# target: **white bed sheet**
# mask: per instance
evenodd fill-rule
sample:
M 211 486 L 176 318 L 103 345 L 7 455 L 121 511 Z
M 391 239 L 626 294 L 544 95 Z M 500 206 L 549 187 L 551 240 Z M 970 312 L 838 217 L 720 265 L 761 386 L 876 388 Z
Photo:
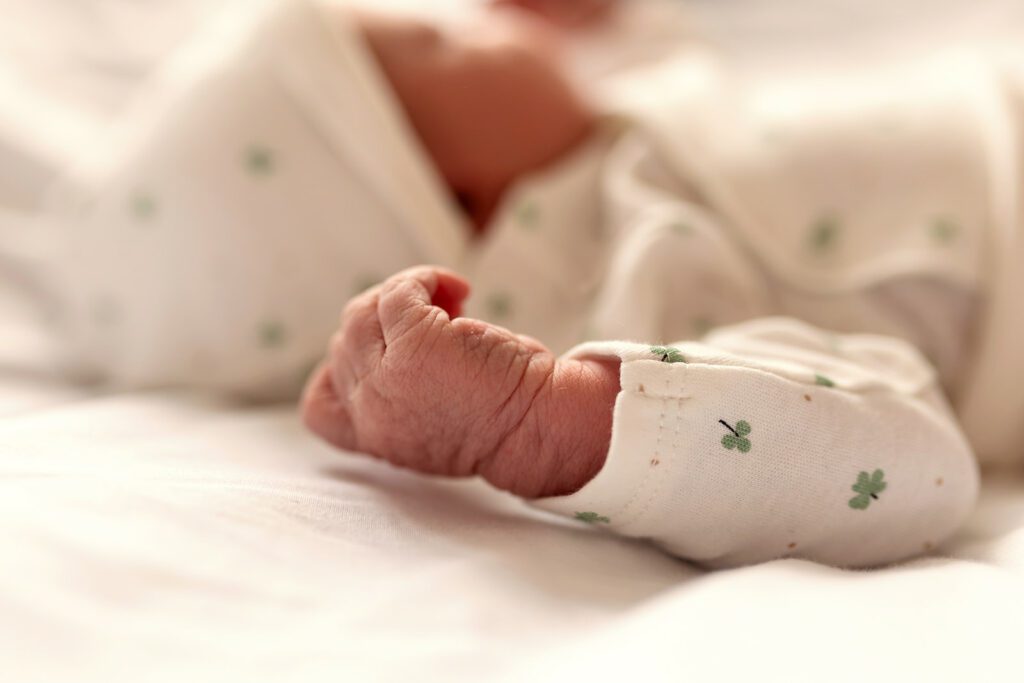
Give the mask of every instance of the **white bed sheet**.
M 542 515 L 479 483 L 425 479 L 323 447 L 302 433 L 291 409 L 245 409 L 179 396 L 142 394 L 67 403 L 0 418 L 0 674 L 9 681 L 365 681 L 603 680 L 987 680 L 1021 680 L 1020 642 L 1024 621 L 1024 480 L 990 482 L 966 531 L 931 557 L 877 572 L 846 572 L 793 559 L 708 575 L 643 545 Z

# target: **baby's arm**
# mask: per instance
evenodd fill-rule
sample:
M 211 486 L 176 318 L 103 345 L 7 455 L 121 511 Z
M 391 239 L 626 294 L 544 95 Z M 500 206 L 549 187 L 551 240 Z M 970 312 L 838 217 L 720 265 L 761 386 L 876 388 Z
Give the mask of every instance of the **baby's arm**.
M 874 335 L 833 335 L 792 319 L 767 318 L 715 331 L 703 341 L 660 347 L 620 342 L 587 343 L 570 352 L 565 359 L 613 358 L 621 361 L 621 391 L 616 401 L 612 439 L 606 463 L 596 477 L 573 495 L 537 501 L 537 505 L 625 535 L 653 540 L 671 553 L 711 566 L 735 566 L 791 555 L 840 566 L 872 566 L 927 552 L 958 528 L 973 506 L 978 484 L 975 460 L 935 381 L 934 373 L 918 352 L 902 341 Z
M 883 336 L 833 336 L 792 320 L 768 319 L 720 330 L 703 342 L 664 347 L 618 342 L 587 343 L 559 360 L 534 340 L 483 322 L 458 317 L 469 285 L 449 271 L 425 267 L 405 271 L 349 303 L 327 359 L 307 388 L 303 413 L 309 427 L 337 447 L 365 452 L 403 467 L 446 476 L 481 476 L 499 488 L 536 501 L 540 506 L 625 535 L 650 539 L 674 554 L 713 566 L 745 564 L 790 555 L 843 566 L 875 566 L 927 551 L 957 528 L 973 504 L 978 482 L 973 458 L 935 383 L 933 372 L 911 347 Z

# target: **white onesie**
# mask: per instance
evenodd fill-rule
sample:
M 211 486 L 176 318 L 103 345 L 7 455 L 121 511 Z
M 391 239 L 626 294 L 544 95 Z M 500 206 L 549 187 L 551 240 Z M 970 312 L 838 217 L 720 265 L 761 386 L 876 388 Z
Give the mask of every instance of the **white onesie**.
M 483 294 L 467 311 L 558 345 L 592 339 L 630 339 L 583 343 L 567 352 L 571 358 L 620 358 L 621 382 L 606 465 L 596 477 L 573 495 L 537 501 L 539 506 L 621 534 L 652 540 L 674 554 L 711 566 L 729 566 L 794 555 L 845 566 L 872 566 L 930 550 L 956 529 L 972 508 L 978 484 L 974 455 L 947 397 L 966 415 L 982 459 L 997 462 L 1020 457 L 1021 389 L 994 385 L 983 369 L 995 353 L 1006 367 L 1019 367 L 1018 353 L 993 352 L 992 321 L 1007 317 L 1020 326 L 1024 304 L 1006 296 L 996 274 L 1015 282 L 1020 231 L 1011 199 L 1016 189 L 1013 87 L 989 64 L 956 57 L 858 83 L 734 84 L 713 62 L 695 54 L 659 72 L 632 92 L 618 93 L 626 122 L 560 165 L 516 187 L 491 235 L 466 268 Z M 998 421 L 1008 406 L 1017 406 L 1016 417 Z
M 711 566 L 730 566 L 790 555 L 846 566 L 875 565 L 930 550 L 957 528 L 971 508 L 978 488 L 975 460 L 943 395 L 938 374 L 914 347 L 879 330 L 930 345 L 955 375 L 966 335 L 972 289 L 912 272 L 884 278 L 875 287 L 819 296 L 801 311 L 794 302 L 801 300 L 730 237 L 720 218 L 681 192 L 668 192 L 658 184 L 671 179 L 658 166 L 643 135 L 628 134 L 597 142 L 543 176 L 522 183 L 512 194 L 487 243 L 464 268 L 478 289 L 466 312 L 560 345 L 584 339 L 633 339 L 584 343 L 568 351 L 567 357 L 614 357 L 622 360 L 610 451 L 604 469 L 576 494 L 537 501 L 536 505 L 626 535 L 650 539 L 674 554 Z M 933 307 L 908 319 L 900 316 L 903 303 Z M 832 323 L 826 330 L 784 315 L 818 322 L 823 318 Z M 871 331 L 877 334 L 839 334 L 834 329 Z
M 623 361 L 610 450 L 603 471 L 573 495 L 537 501 L 539 506 L 624 535 L 646 538 L 682 557 L 711 566 L 737 565 L 790 555 L 846 566 L 876 565 L 928 551 L 954 531 L 972 508 L 979 482 L 971 445 L 987 460 L 1018 458 L 1024 393 L 1007 384 L 1000 364 L 1021 363 L 1010 340 L 1022 319 L 1014 293 L 1017 259 L 1015 89 L 994 68 L 935 65 L 862 84 L 740 87 L 703 56 L 687 55 L 618 96 L 623 104 L 594 139 L 555 166 L 513 187 L 484 239 L 474 245 L 356 36 L 327 25 L 308 0 L 283 0 L 191 54 L 161 86 L 124 150 L 116 149 L 98 171 L 64 184 L 53 219 L 74 247 L 53 287 L 58 319 L 67 331 L 71 363 L 124 386 L 183 384 L 257 395 L 290 395 L 307 365 L 321 354 L 341 307 L 354 290 L 416 261 L 433 261 L 465 272 L 475 287 L 466 312 L 537 337 L 573 357 L 615 357 Z M 945 396 L 949 395 L 968 428 L 969 445 Z

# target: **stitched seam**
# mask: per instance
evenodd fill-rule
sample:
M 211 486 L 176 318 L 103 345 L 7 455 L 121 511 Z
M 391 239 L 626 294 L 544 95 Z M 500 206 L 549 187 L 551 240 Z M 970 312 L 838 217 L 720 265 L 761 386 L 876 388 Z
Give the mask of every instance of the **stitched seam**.
M 639 500 L 641 495 L 646 491 L 653 475 L 653 468 L 648 466 L 646 473 L 629 500 L 616 513 L 618 517 L 625 517 L 621 523 L 616 523 L 616 527 L 629 523 L 639 515 L 626 515 L 627 511 Z M 665 422 L 667 398 L 661 396 L 661 408 L 654 451 L 654 457 L 660 459 L 660 452 Z M 667 394 L 672 379 L 666 376 L 665 382 Z M 649 500 L 639 514 L 643 513 L 650 504 Z
M 646 514 L 654 504 L 666 482 L 669 476 L 660 476 L 655 481 L 655 483 L 643 507 L 629 519 L 629 523 L 638 522 L 643 519 Z M 673 455 L 678 452 L 681 421 L 680 414 L 682 407 L 682 398 L 676 398 L 676 410 L 674 422 L 674 427 L 670 455 Z M 652 474 L 655 468 L 651 468 Z

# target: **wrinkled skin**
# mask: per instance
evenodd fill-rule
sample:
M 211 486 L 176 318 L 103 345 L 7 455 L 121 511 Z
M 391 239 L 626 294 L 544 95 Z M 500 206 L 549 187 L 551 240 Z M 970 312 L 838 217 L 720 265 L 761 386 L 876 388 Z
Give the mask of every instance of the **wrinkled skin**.
M 528 498 L 571 493 L 590 480 L 603 464 L 610 439 L 612 406 L 619 388 L 617 364 L 594 361 L 559 361 L 537 341 L 481 321 L 458 317 L 470 287 L 464 279 L 445 269 L 423 266 L 406 270 L 351 300 L 343 312 L 340 329 L 332 338 L 327 356 L 307 385 L 302 407 L 305 424 L 313 431 L 338 448 L 366 453 L 399 466 L 430 474 L 458 477 L 480 475 L 497 487 Z

